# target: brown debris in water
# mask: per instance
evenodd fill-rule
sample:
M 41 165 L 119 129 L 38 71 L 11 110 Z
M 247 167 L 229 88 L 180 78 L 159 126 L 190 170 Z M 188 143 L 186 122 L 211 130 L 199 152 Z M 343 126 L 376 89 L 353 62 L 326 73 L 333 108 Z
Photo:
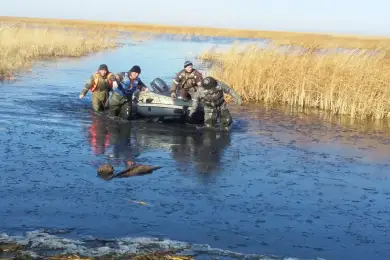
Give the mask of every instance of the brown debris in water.
M 128 167 L 127 169 L 116 174 L 115 177 L 119 178 L 122 177 L 127 177 L 143 175 L 152 173 L 153 171 L 162 168 L 159 166 L 151 166 L 147 165 L 137 164 L 131 161 L 128 161 L 126 162 Z
M 114 172 L 114 168 L 112 165 L 108 164 L 104 164 L 99 167 L 97 171 L 100 178 L 107 180 L 110 180 L 114 178 L 121 178 L 126 177 L 141 176 L 143 175 L 152 173 L 153 171 L 162 168 L 159 166 L 151 166 L 147 165 L 137 164 L 131 161 L 127 161 L 126 163 L 128 168 L 116 174 Z
M 112 165 L 108 164 L 103 164 L 105 165 L 101 165 L 98 169 L 98 171 L 97 169 L 99 175 L 109 175 L 114 174 L 114 167 Z

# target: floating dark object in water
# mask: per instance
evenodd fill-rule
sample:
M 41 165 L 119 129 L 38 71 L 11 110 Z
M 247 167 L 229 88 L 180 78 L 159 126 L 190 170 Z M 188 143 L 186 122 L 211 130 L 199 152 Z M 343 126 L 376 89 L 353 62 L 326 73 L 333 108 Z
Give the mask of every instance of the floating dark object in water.
M 140 176 L 148 174 L 151 174 L 153 171 L 162 168 L 159 166 L 151 166 L 147 165 L 137 164 L 131 161 L 127 161 L 126 163 L 128 168 L 116 174 L 114 174 L 114 168 L 112 165 L 108 164 L 101 165 L 98 169 L 98 173 L 99 177 L 105 180 L 110 180 L 114 178 L 122 178 L 127 177 Z
M 153 171 L 162 168 L 159 166 L 153 166 L 137 164 L 131 161 L 127 161 L 126 163 L 129 168 L 120 172 L 115 175 L 116 178 L 127 177 L 143 175 L 152 173 Z
M 101 175 L 110 175 L 114 174 L 114 167 L 112 165 L 108 164 L 103 164 L 105 165 L 101 165 L 98 169 L 98 174 Z

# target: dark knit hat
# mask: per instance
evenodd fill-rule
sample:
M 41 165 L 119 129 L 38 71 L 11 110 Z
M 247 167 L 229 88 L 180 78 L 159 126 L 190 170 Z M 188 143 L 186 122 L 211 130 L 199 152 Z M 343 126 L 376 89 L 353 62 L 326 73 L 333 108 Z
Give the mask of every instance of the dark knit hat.
M 202 85 L 205 89 L 209 89 L 214 88 L 216 87 L 218 83 L 216 79 L 212 77 L 205 77 L 202 81 Z
M 138 73 L 139 75 L 141 72 L 141 68 L 137 65 L 133 66 L 130 70 L 129 73 L 134 72 Z
M 101 64 L 98 69 L 99 70 L 104 70 L 108 71 L 108 68 L 106 64 Z
M 191 66 L 194 64 L 190 61 L 185 61 L 184 64 L 184 68 L 186 68 L 187 66 Z

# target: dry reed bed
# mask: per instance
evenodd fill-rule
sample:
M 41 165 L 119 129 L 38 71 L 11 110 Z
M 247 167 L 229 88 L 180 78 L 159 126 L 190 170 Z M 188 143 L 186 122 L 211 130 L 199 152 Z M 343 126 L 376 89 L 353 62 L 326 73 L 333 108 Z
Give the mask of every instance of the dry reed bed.
M 369 118 L 376 119 L 390 118 L 390 63 L 386 53 L 380 53 L 375 56 L 366 52 L 361 52 L 353 54 L 334 54 L 318 55 L 313 52 L 308 52 L 297 54 L 290 54 L 279 52 L 274 49 L 262 49 L 250 46 L 243 52 L 238 52 L 234 45 L 231 50 L 223 53 L 209 52 L 203 53 L 199 58 L 205 61 L 214 61 L 210 74 L 232 86 L 247 102 L 263 102 L 267 104 L 289 104 L 296 107 L 317 108 L 329 111 L 333 114 L 344 114 L 354 118 L 365 119 Z
M 375 49 L 388 50 L 390 47 L 390 37 L 374 37 L 350 35 L 333 35 L 325 34 L 305 33 L 274 31 L 246 30 L 236 29 L 215 28 L 193 27 L 184 27 L 163 25 L 109 22 L 80 20 L 62 19 L 48 19 L 0 16 L 0 22 L 15 23 L 23 23 L 47 25 L 65 27 L 63 26 L 95 29 L 132 31 L 149 32 L 159 34 L 163 33 L 180 35 L 179 37 L 187 38 L 191 36 L 221 36 L 232 37 L 255 38 L 259 38 L 271 40 L 275 45 L 297 45 L 312 48 L 335 48 L 364 49 Z
M 21 26 L 6 26 L 2 25 L 0 28 L 0 79 L 10 78 L 13 73 L 25 68 L 31 66 L 32 62 L 37 60 L 64 57 L 79 57 L 89 53 L 99 51 L 104 49 L 117 47 L 115 40 L 115 35 L 107 35 L 102 31 L 75 31 L 58 28 L 54 29 L 36 28 L 28 28 Z

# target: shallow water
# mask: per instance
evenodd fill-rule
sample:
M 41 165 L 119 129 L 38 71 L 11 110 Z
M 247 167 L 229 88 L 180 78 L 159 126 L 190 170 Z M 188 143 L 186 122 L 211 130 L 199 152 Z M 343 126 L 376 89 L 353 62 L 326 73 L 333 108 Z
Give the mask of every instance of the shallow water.
M 3 94 L 0 98 L 0 131 L 2 172 L 0 176 L 0 231 L 0 241 L 14 239 L 31 245 L 34 250 L 58 249 L 95 255 L 111 251 L 120 252 L 175 246 L 205 256 L 227 256 L 237 258 L 265 259 L 271 255 L 301 259 L 386 259 L 390 258 L 389 211 L 390 194 L 388 157 L 390 149 L 389 134 L 366 125 L 364 131 L 354 126 L 346 126 L 312 115 L 290 113 L 286 110 L 266 109 L 259 106 L 230 107 L 235 121 L 231 134 L 202 133 L 191 128 L 138 121 L 130 123 L 115 121 L 93 114 L 90 107 L 90 95 L 81 101 L 77 97 L 85 81 L 100 63 L 107 63 L 111 71 L 123 71 L 138 63 L 142 69 L 142 78 L 146 83 L 158 76 L 169 82 L 186 59 L 193 59 L 201 49 L 209 48 L 212 44 L 199 41 L 187 42 L 160 40 L 147 41 L 137 45 L 127 45 L 120 49 L 85 57 L 38 64 L 31 73 L 24 73 L 20 81 L 0 86 Z M 163 166 L 151 175 L 106 181 L 95 175 L 98 165 L 109 162 L 118 170 L 124 167 L 127 159 L 146 164 Z M 147 205 L 135 203 L 142 200 Z

